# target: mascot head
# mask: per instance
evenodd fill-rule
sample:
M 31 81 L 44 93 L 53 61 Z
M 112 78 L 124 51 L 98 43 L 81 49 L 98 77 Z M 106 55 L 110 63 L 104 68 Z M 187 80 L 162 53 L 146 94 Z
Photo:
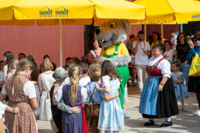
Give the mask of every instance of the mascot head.
M 110 45 L 117 44 L 123 42 L 127 39 L 127 34 L 129 33 L 130 29 L 130 23 L 128 21 L 124 20 L 113 20 L 106 22 L 102 24 L 100 28 L 95 31 L 95 39 L 97 40 L 101 40 L 102 42 L 102 46 L 107 47 L 112 46 Z

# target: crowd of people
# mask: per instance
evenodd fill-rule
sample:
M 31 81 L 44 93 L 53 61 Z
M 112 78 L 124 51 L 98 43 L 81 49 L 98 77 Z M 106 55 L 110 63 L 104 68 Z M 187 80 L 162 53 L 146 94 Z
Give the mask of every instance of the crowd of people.
M 35 61 L 34 56 L 20 53 L 17 59 L 10 50 L 3 54 L 4 60 L 0 61 L 0 86 L 1 90 L 0 99 L 0 133 L 8 132 L 13 133 L 38 133 L 36 120 L 50 121 L 53 133 L 85 133 L 89 132 L 94 133 L 101 132 L 112 133 L 117 133 L 124 129 L 124 118 L 128 113 L 122 108 L 119 97 L 120 77 L 117 73 L 113 64 L 109 61 L 104 61 L 101 65 L 98 60 L 102 53 L 98 40 L 94 40 L 92 43 L 93 48 L 86 57 L 81 60 L 77 57 L 70 57 L 66 58 L 64 67 L 58 67 L 51 59 L 49 55 L 44 55 L 43 60 L 39 67 Z M 192 61 L 196 56 L 200 56 L 200 35 L 193 36 L 191 40 L 187 40 L 187 36 L 183 33 L 179 33 L 177 37 L 175 32 L 171 32 L 171 39 L 161 40 L 159 33 L 155 32 L 145 41 L 144 31 L 139 31 L 137 37 L 130 34 L 130 39 L 127 43 L 127 48 L 133 60 L 128 65 L 130 70 L 132 85 L 140 87 L 141 95 L 139 111 L 143 117 L 149 119 L 143 126 L 151 126 L 155 124 L 154 119 L 159 118 L 165 118 L 165 122 L 160 125 L 163 127 L 172 126 L 171 116 L 177 115 L 179 111 L 177 103 L 177 99 L 181 101 L 182 110 L 185 111 L 184 99 L 190 96 L 188 90 L 196 93 L 197 100 L 200 107 L 200 75 L 188 75 Z M 193 115 L 200 116 L 200 110 L 196 110 Z M 2 119 L 5 114 L 5 123 Z
M 166 118 L 165 122 L 161 126 L 165 127 L 174 125 L 171 121 L 170 117 L 178 114 L 179 110 L 177 104 L 177 99 L 181 101 L 182 110 L 186 112 L 186 108 L 184 104 L 184 99 L 190 96 L 189 92 L 195 92 L 196 94 L 198 104 L 200 105 L 199 86 L 200 75 L 200 71 L 197 67 L 198 63 L 195 64 L 194 59 L 197 55 L 197 61 L 200 55 L 199 51 L 200 45 L 200 34 L 193 35 L 191 39 L 189 39 L 184 32 L 180 32 L 177 37 L 176 32 L 171 32 L 171 38 L 161 40 L 159 33 L 153 32 L 151 36 L 148 37 L 147 42 L 145 39 L 144 32 L 140 31 L 137 36 L 133 35 L 130 35 L 130 39 L 127 43 L 127 47 L 129 51 L 130 55 L 132 55 L 132 61 L 129 65 L 132 80 L 132 84 L 128 84 L 135 86 L 137 80 L 141 93 L 140 108 L 140 112 L 144 117 L 150 119 L 144 126 L 149 126 L 154 125 L 154 118 Z M 200 110 L 192 112 L 196 116 L 200 116 Z M 191 68 L 195 67 L 195 74 L 190 74 Z
M 0 101 L 0 119 L 1 133 L 9 132 L 12 133 L 38 133 L 36 120 L 50 121 L 53 133 L 72 133 L 102 132 L 108 132 L 113 131 L 117 133 L 123 129 L 124 123 L 123 110 L 122 110 L 119 98 L 119 91 L 120 81 L 114 67 L 110 61 L 106 61 L 99 65 L 97 58 L 100 56 L 101 49 L 97 41 L 93 41 L 94 50 L 91 50 L 86 60 L 81 60 L 77 57 L 70 57 L 66 58 L 66 64 L 62 67 L 56 67 L 55 63 L 51 61 L 50 56 L 44 55 L 43 60 L 39 67 L 35 61 L 34 57 L 31 55 L 26 56 L 24 53 L 20 53 L 17 59 L 10 50 L 3 54 L 5 60 L 1 62 L 1 79 L 0 83 L 1 87 Z M 5 121 L 3 125 L 3 113 L 5 116 Z

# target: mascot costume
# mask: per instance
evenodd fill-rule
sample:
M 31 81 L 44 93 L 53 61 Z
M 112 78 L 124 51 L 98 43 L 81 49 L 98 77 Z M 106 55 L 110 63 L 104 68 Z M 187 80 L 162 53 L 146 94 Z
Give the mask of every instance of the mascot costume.
M 100 28 L 95 31 L 95 39 L 97 40 L 101 40 L 102 42 L 102 50 L 100 55 L 99 62 L 101 63 L 105 60 L 110 60 L 115 67 L 118 74 L 120 78 L 121 82 L 119 90 L 119 96 L 122 108 L 123 110 L 124 108 L 124 103 L 125 87 L 127 82 L 129 78 L 129 72 L 128 65 L 127 65 L 131 60 L 131 56 L 129 56 L 129 53 L 124 42 L 127 38 L 127 35 L 130 29 L 130 24 L 128 21 L 122 20 L 113 20 L 102 24 Z

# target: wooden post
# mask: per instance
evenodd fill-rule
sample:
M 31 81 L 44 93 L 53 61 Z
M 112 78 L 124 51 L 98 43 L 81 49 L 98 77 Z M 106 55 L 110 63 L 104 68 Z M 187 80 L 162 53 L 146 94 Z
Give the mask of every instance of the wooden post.
M 60 48 L 59 51 L 60 49 L 60 67 L 64 66 L 63 65 L 63 30 L 62 23 L 62 19 L 59 19 L 59 42 L 60 46 L 59 44 Z

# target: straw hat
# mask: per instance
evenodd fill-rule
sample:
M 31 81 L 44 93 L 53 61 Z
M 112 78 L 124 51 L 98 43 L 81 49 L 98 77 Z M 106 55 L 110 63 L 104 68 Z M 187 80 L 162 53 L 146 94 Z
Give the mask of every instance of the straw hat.
M 53 78 L 58 81 L 62 81 L 66 79 L 65 78 L 67 77 L 67 72 L 64 68 L 60 67 L 56 68 L 56 69 L 53 75 Z

